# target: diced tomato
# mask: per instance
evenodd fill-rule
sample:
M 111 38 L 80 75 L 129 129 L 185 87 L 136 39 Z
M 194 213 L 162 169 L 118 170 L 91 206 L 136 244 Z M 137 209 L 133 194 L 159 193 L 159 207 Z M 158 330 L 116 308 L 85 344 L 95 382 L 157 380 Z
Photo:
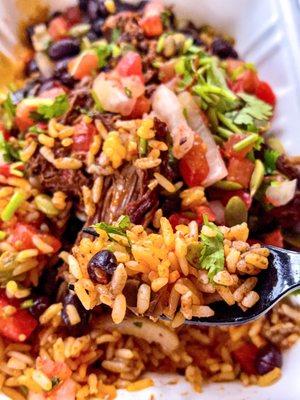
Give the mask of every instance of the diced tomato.
M 203 221 L 203 216 L 206 215 L 207 215 L 209 221 L 214 221 L 216 220 L 216 216 L 209 206 L 206 206 L 202 205 L 204 206 L 199 206 L 195 208 L 197 215 L 198 218 L 197 219 L 198 223 L 202 223 Z
M 254 169 L 254 163 L 246 158 L 242 160 L 240 160 L 236 158 L 231 158 L 229 161 L 228 170 L 228 174 L 227 179 L 230 181 L 236 182 L 241 184 L 244 188 L 248 188 L 249 186 L 250 179 Z
M 9 242 L 14 245 L 14 246 L 18 251 L 35 248 L 34 243 L 33 245 L 32 239 L 33 235 L 37 235 L 46 243 L 53 248 L 53 252 L 57 252 L 60 249 L 61 245 L 60 241 L 53 236 L 49 234 L 44 233 L 40 233 L 37 228 L 36 228 L 31 225 L 19 222 L 18 222 L 14 228 L 9 238 Z
M 129 51 L 121 58 L 116 67 L 116 71 L 118 72 L 121 77 L 126 77 L 135 75 L 140 77 L 141 81 L 144 82 L 144 78 L 142 70 L 142 61 L 141 57 L 138 53 L 131 51 Z
M 87 53 L 80 55 L 77 57 L 71 60 L 68 64 L 68 71 L 74 78 L 79 80 L 87 76 L 91 76 L 93 72 L 97 69 L 98 65 L 98 58 L 96 54 L 91 52 L 87 52 Z
M 249 70 L 247 70 L 241 74 L 236 81 L 232 82 L 231 85 L 231 89 L 236 93 L 241 92 L 245 92 L 251 94 L 255 94 L 256 91 L 259 84 L 259 80 L 255 71 Z
M 81 12 L 78 6 L 74 6 L 67 8 L 63 14 L 63 18 L 67 21 L 69 26 L 80 23 L 81 21 Z
M 0 121 L 0 133 L 4 136 L 2 137 L 6 140 L 8 140 L 10 136 L 10 134 L 6 129 L 3 122 Z
M 25 310 L 19 309 L 19 302 L 15 300 L 8 299 L 6 295 L 4 290 L 0 290 L 0 335 L 5 337 L 13 341 L 22 342 L 28 339 L 38 324 L 36 320 Z M 7 317 L 2 309 L 6 306 L 12 306 L 17 309 L 15 313 Z
M 43 91 L 38 97 L 41 98 L 54 100 L 57 97 L 61 95 L 65 94 L 65 90 L 60 86 L 61 87 L 55 87 L 51 89 Z
M 74 135 L 72 136 L 73 140 L 72 150 L 75 151 L 80 151 L 87 152 L 89 149 L 92 142 L 93 138 L 96 133 L 96 129 L 94 125 L 92 124 L 87 124 L 86 122 L 82 121 L 80 122 L 74 126 Z
M 189 150 L 179 162 L 179 166 L 180 172 L 183 178 L 187 185 L 192 187 L 200 185 L 207 176 L 209 171 L 209 167 L 207 161 L 205 151 L 205 147 L 202 141 L 199 136 L 196 136 L 193 147 Z
M 133 110 L 129 116 L 127 117 L 130 119 L 134 119 L 141 118 L 143 115 L 144 114 L 149 112 L 150 108 L 150 100 L 148 99 L 143 95 L 138 98 L 137 99 Z
M 48 29 L 48 32 L 52 39 L 55 41 L 59 40 L 67 36 L 68 31 L 69 27 L 68 23 L 63 16 L 58 16 L 50 21 Z
M 24 223 L 18 222 L 14 228 L 12 233 L 9 238 L 9 240 L 14 246 L 18 251 L 29 249 L 35 247 L 33 244 L 32 240 L 32 236 L 38 233 L 38 230 L 32 226 Z
M 16 111 L 16 113 L 15 122 L 20 131 L 25 131 L 34 124 L 34 120 L 30 117 L 31 112 L 35 111 L 38 107 L 35 105 L 29 105 L 21 101 L 17 106 Z
M 258 349 L 254 344 L 250 343 L 245 343 L 235 350 L 233 352 L 234 357 L 239 364 L 240 364 L 241 368 L 245 373 L 250 375 L 253 374 L 257 374 L 257 372 L 255 366 L 255 361 L 257 356 L 258 350 Z
M 191 221 L 197 219 L 195 218 L 197 217 L 193 218 L 182 213 L 174 213 L 169 217 L 169 221 L 174 231 L 177 225 L 179 225 L 183 224 L 184 225 L 188 225 Z
M 225 155 L 229 158 L 234 157 L 240 159 L 244 159 L 246 155 L 250 152 L 253 146 L 254 145 L 250 145 L 243 149 L 239 151 L 235 151 L 233 148 L 234 145 L 240 141 L 245 138 L 245 135 L 237 134 L 235 134 L 231 136 L 230 137 L 224 145 L 224 151 Z
M 159 36 L 163 33 L 163 25 L 161 17 L 158 15 L 155 15 L 151 16 L 145 17 L 140 20 L 139 24 L 143 30 L 145 35 L 148 37 L 152 37 Z
M 248 210 L 250 208 L 252 201 L 252 199 L 249 193 L 243 190 L 229 190 L 231 191 L 215 188 L 210 188 L 209 193 L 209 197 L 213 200 L 220 200 L 225 208 L 227 204 L 231 197 L 236 196 L 240 197 L 244 202 Z
M 62 362 L 56 362 L 44 357 L 38 357 L 36 361 L 36 367 L 40 370 L 51 379 L 52 378 L 56 377 L 60 379 L 60 380 L 64 380 L 68 379 L 71 375 L 72 373 L 70 369 L 66 363 Z
M 260 81 L 256 89 L 256 91 L 255 93 L 258 98 L 273 106 L 275 106 L 276 102 L 276 96 L 268 83 L 263 81 Z
M 280 229 L 277 229 L 272 232 L 265 235 L 264 236 L 264 243 L 267 245 L 277 246 L 278 247 L 283 248 L 283 236 Z
M 0 175 L 4 175 L 6 177 L 10 176 L 10 166 L 7 164 L 4 164 L 0 165 Z

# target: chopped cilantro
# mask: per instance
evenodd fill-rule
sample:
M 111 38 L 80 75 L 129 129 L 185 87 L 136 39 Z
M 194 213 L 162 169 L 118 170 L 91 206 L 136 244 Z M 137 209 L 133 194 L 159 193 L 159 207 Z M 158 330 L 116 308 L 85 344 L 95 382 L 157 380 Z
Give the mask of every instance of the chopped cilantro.
M 99 100 L 97 95 L 95 91 L 93 90 L 91 90 L 91 95 L 95 103 L 96 108 L 100 113 L 104 112 L 104 109 L 100 101 Z
M 128 98 L 132 98 L 132 91 L 127 87 L 124 88 L 125 93 Z
M 276 168 L 276 164 L 277 160 L 280 155 L 280 154 L 278 151 L 270 149 L 266 149 L 264 153 L 264 163 L 265 169 L 267 174 L 272 174 Z
M 121 216 L 117 225 L 111 225 L 104 222 L 97 223 L 91 226 L 97 229 L 101 229 L 105 231 L 109 236 L 114 234 L 116 235 L 125 236 L 126 238 L 126 230 L 130 225 L 130 218 L 127 216 Z
M 62 115 L 68 110 L 69 106 L 68 98 L 67 95 L 63 94 L 58 96 L 50 103 L 49 104 L 40 104 L 37 109 L 37 110 L 31 113 L 31 117 L 36 120 L 38 121 L 43 120 L 49 120 L 49 119 L 58 117 Z
M 31 133 L 38 134 L 43 134 L 47 133 L 46 131 L 41 128 L 37 126 L 32 126 L 29 128 L 29 132 Z
M 99 68 L 102 68 L 106 66 L 108 62 L 108 59 L 111 57 L 112 53 L 112 46 L 104 42 L 102 43 L 100 43 L 96 49 L 98 58 L 98 64 Z
M 52 385 L 52 389 L 58 385 L 61 381 L 62 380 L 58 377 L 56 377 L 54 376 L 51 380 Z
M 201 268 L 208 270 L 208 276 L 210 280 L 220 271 L 224 269 L 224 262 L 225 262 L 223 242 L 223 235 L 217 226 L 213 223 L 208 221 L 207 215 L 204 215 L 204 224 L 214 231 L 216 232 L 216 236 L 212 237 L 208 236 L 202 231 L 200 235 L 201 239 L 202 248 L 201 252 L 200 261 Z
M 3 114 L 2 116 L 6 129 L 10 129 L 12 128 L 16 110 L 16 106 L 13 103 L 12 98 L 10 93 L 9 92 L 5 100 L 2 104 L 3 110 Z
M 12 144 L 5 140 L 3 135 L 0 131 L 0 152 L 3 156 L 4 161 L 7 162 L 15 161 L 20 159 L 18 149 L 15 148 Z
M 139 328 L 141 328 L 143 324 L 141 321 L 134 321 L 133 324 Z
M 273 111 L 272 107 L 268 104 L 254 96 L 247 94 L 243 93 L 238 95 L 246 104 L 238 111 L 232 113 L 231 117 L 234 123 L 238 125 L 252 125 L 256 126 L 256 121 L 268 121 L 272 115 Z

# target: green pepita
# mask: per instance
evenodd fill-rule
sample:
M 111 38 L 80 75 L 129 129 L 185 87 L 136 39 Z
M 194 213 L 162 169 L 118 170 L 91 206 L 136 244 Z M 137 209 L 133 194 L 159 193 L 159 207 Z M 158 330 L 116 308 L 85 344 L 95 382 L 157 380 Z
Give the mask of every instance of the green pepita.
M 226 226 L 231 227 L 244 222 L 247 222 L 248 215 L 247 208 L 244 202 L 241 198 L 237 196 L 233 196 L 228 202 L 225 209 L 225 220 Z
M 251 177 L 250 184 L 250 193 L 253 197 L 261 185 L 262 184 L 265 173 L 265 169 L 264 165 L 261 160 L 257 159 L 255 161 L 255 166 Z
M 214 187 L 224 190 L 237 190 L 242 189 L 242 185 L 236 182 L 224 180 L 217 182 L 214 185 Z
M 175 41 L 172 34 L 172 36 L 171 36 L 167 36 L 164 42 L 163 55 L 167 58 L 171 58 L 176 52 L 176 45 Z
M 77 24 L 72 27 L 69 31 L 69 34 L 74 37 L 78 37 L 83 36 L 88 33 L 91 27 L 90 24 L 84 23 L 80 23 L 82 24 Z
M 38 209 L 39 210 L 46 215 L 51 218 L 52 217 L 54 217 L 58 215 L 59 211 L 53 204 L 50 197 L 49 196 L 44 194 L 40 194 L 35 197 L 35 204 Z

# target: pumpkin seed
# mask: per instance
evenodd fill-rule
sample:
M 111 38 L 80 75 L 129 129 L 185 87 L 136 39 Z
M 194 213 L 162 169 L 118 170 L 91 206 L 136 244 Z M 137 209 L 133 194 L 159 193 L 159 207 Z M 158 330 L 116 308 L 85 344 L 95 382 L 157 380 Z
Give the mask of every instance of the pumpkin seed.
M 185 43 L 186 38 L 184 34 L 180 33 L 175 33 L 177 34 L 172 35 L 172 37 L 175 43 L 176 49 L 179 53 L 182 50 Z
M 40 194 L 35 197 L 35 204 L 38 209 L 39 210 L 43 213 L 49 217 L 54 217 L 58 215 L 59 211 L 53 204 L 50 197 L 49 196 L 44 194 Z
M 261 185 L 262 184 L 265 173 L 265 169 L 264 165 L 261 160 L 257 159 L 255 161 L 255 166 L 251 177 L 250 184 L 250 195 L 253 197 Z
M 167 37 L 166 38 L 164 42 L 163 55 L 167 58 L 171 58 L 176 52 L 176 46 L 175 41 L 172 36 L 171 35 Z
M 247 222 L 248 215 L 247 208 L 244 202 L 241 198 L 237 196 L 233 196 L 228 202 L 225 208 L 225 220 L 226 226 L 231 227 L 240 224 L 244 222 Z
M 222 181 L 216 182 L 213 186 L 220 189 L 225 190 L 237 190 L 242 189 L 242 185 L 236 182 L 224 180 Z
M 84 23 L 80 23 L 82 24 L 77 24 L 72 27 L 69 31 L 70 36 L 77 37 L 83 36 L 84 35 L 88 33 L 91 27 L 90 24 Z

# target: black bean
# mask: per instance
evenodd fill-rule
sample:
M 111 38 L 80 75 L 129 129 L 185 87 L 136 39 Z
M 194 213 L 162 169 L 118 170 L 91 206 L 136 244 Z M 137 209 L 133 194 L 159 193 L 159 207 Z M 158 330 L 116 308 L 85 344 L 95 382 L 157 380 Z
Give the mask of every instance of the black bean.
M 282 364 L 282 355 L 280 349 L 275 346 L 274 345 L 270 343 L 260 349 L 259 350 L 256 359 L 255 364 L 258 374 L 263 375 L 269 372 L 275 368 L 277 368 L 275 367 L 281 368 Z
M 57 278 L 58 270 L 58 266 L 56 267 L 57 266 L 49 268 L 44 269 L 44 270 L 40 278 L 39 283 L 36 289 L 35 290 L 39 295 L 46 296 L 51 299 L 55 299 L 57 292 L 58 289 L 62 281 L 62 280 Z
M 98 18 L 92 25 L 92 29 L 98 37 L 102 36 L 102 27 L 105 20 L 102 18 Z
M 116 0 L 115 3 L 118 11 L 136 11 L 140 10 L 145 6 L 147 2 L 145 0 L 141 0 L 137 2 L 131 3 L 124 1 Z
M 25 69 L 25 73 L 28 77 L 29 76 L 34 73 L 38 73 L 39 71 L 39 69 L 35 60 L 36 59 L 32 59 L 26 64 Z
M 66 295 L 63 300 L 62 319 L 67 328 L 69 332 L 72 336 L 81 336 L 87 330 L 90 314 L 83 306 L 78 298 L 73 292 L 69 291 Z M 74 325 L 71 324 L 67 310 L 67 305 L 73 305 L 76 309 L 78 313 L 80 318 L 80 322 Z
M 37 320 L 49 306 L 50 305 L 50 301 L 48 297 L 44 296 L 38 296 L 33 300 L 33 304 L 32 305 L 29 309 L 29 311 Z
M 87 10 L 88 16 L 91 21 L 96 21 L 99 16 L 99 10 L 98 5 L 96 1 L 97 0 L 90 0 L 88 1 Z
M 96 253 L 90 260 L 88 264 L 88 273 L 90 277 L 93 282 L 98 283 L 106 284 L 110 281 L 109 276 L 110 274 L 111 276 L 117 267 L 117 261 L 115 255 L 111 251 L 107 250 L 103 250 Z
M 88 3 L 88 0 L 78 0 L 78 3 L 79 7 L 82 11 L 86 11 Z
M 62 73 L 59 79 L 62 84 L 70 88 L 74 87 L 75 81 L 71 75 L 67 72 L 63 72 L 65 73 Z
M 91 42 L 96 41 L 98 38 L 97 34 L 93 31 L 89 31 L 91 32 L 88 32 L 87 37 Z
M 105 6 L 104 1 L 105 0 L 96 0 L 96 2 L 98 6 L 98 15 L 103 17 L 107 17 L 108 16 L 108 12 Z
M 56 42 L 51 45 L 48 51 L 48 53 L 51 59 L 55 60 L 59 60 L 65 58 L 65 57 L 69 57 L 77 55 L 80 51 L 80 46 L 78 40 L 69 38 L 65 39 L 63 39 Z
M 173 196 L 167 197 L 166 197 L 161 200 L 161 206 L 163 213 L 164 216 L 169 217 L 170 215 L 180 211 L 181 201 L 181 200 L 178 195 Z
M 213 41 L 211 48 L 213 54 L 216 55 L 222 59 L 230 58 L 234 58 L 234 59 L 238 58 L 238 54 L 229 42 L 221 38 L 218 38 Z
M 68 71 L 67 70 L 68 64 L 70 60 L 70 58 L 63 58 L 55 63 L 55 67 L 54 72 L 55 70 L 55 75 L 60 76 L 57 74 Z

